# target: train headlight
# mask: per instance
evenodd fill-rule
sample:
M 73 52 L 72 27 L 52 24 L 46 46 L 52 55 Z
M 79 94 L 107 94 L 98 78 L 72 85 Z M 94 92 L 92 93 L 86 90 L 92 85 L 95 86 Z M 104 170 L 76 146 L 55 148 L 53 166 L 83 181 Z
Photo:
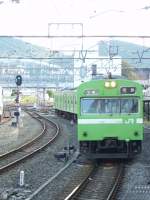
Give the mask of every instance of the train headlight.
M 105 82 L 105 87 L 108 87 L 106 88 L 110 87 L 110 82 L 106 81 L 108 82 Z
M 116 82 L 115 81 L 111 81 L 110 85 L 111 83 L 111 87 L 114 87 L 112 88 L 116 87 Z
M 113 88 L 117 86 L 115 85 L 117 85 L 115 81 L 106 81 L 105 83 L 105 87 L 108 88 Z

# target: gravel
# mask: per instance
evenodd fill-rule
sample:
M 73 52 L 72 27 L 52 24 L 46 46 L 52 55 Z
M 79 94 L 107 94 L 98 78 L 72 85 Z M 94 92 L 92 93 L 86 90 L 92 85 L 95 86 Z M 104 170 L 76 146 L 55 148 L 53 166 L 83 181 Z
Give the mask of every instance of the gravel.
M 54 200 L 60 200 L 65 199 L 68 194 L 70 194 L 71 190 L 73 190 L 75 185 L 74 185 L 75 183 L 77 187 L 78 185 L 83 178 L 84 177 L 86 177 L 89 169 L 89 168 L 88 164 L 87 166 L 83 165 L 79 165 L 75 163 L 72 163 L 70 167 L 66 169 L 63 173 L 50 184 L 49 185 L 49 186 L 44 189 L 42 189 L 44 190 L 32 199 L 35 200 L 45 200 L 49 199 Z M 72 181 L 73 179 L 73 183 L 72 185 Z M 64 190 L 65 187 L 65 192 Z
M 44 146 L 50 141 L 53 136 L 54 138 L 55 133 L 54 132 L 56 131 L 46 131 L 41 137 L 36 140 L 37 141 L 32 142 L 32 144 L 26 146 L 20 149 L 19 151 L 13 152 L 14 153 L 9 155 L 2 158 L 1 157 L 0 168 L 0 169 L 6 165 L 10 165 L 10 163 L 12 163 L 17 160 L 19 159 L 27 156 L 33 152 L 37 151 L 39 149 L 43 146 Z M 48 124 L 47 128 L 49 129 L 47 130 L 51 130 L 53 126 L 54 125 Z
M 35 120 L 35 119 L 30 117 L 26 112 L 25 114 L 22 110 L 22 117 L 23 127 L 12 127 L 11 124 L 15 119 L 14 118 L 10 121 L 7 123 L 0 126 L 0 154 L 6 153 L 14 148 L 21 146 L 21 145 L 35 137 L 41 133 L 42 127 L 40 123 Z M 32 130 L 32 134 L 31 132 Z
M 60 124 L 61 133 L 58 137 L 55 142 L 54 142 L 47 148 L 29 160 L 26 161 L 22 164 L 17 167 L 14 168 L 6 173 L 0 175 L 1 195 L 3 194 L 4 196 L 5 192 L 13 188 L 13 190 L 16 190 L 21 187 L 19 187 L 19 174 L 22 169 L 25 173 L 25 186 L 22 191 L 19 197 L 16 196 L 14 197 L 17 199 L 21 198 L 23 199 L 25 197 L 20 197 L 22 195 L 27 195 L 26 190 L 30 193 L 30 191 L 32 192 L 36 189 L 49 178 L 51 177 L 61 169 L 66 164 L 64 161 L 60 162 L 53 156 L 58 152 L 63 150 L 64 146 L 67 146 L 69 143 L 77 146 L 76 131 L 76 126 L 71 125 L 70 122 L 63 119 L 49 116 L 48 118 L 49 118 L 56 122 Z
M 56 153 L 62 151 L 64 147 L 70 145 L 75 145 L 77 149 L 78 147 L 76 129 L 76 125 L 73 125 L 67 120 L 53 116 L 47 116 L 47 118 L 51 119 L 60 125 L 61 133 L 58 139 L 51 145 L 43 151 L 29 160 L 25 161 L 23 164 L 18 167 L 13 168 L 12 170 L 0 175 L 0 199 L 25 199 L 25 197 L 29 195 L 43 183 L 49 178 L 51 177 L 61 169 L 66 163 L 65 161 L 59 162 L 57 160 L 54 156 Z M 150 200 L 150 159 L 149 152 L 150 134 L 150 130 L 145 130 L 145 136 L 143 144 L 143 148 L 142 153 L 126 164 L 125 171 L 125 176 L 122 183 L 123 183 L 118 193 L 117 200 Z M 72 178 L 81 170 L 81 166 L 76 163 L 75 162 L 66 174 L 65 180 L 58 179 L 51 187 L 56 189 L 50 195 L 45 193 L 41 196 L 37 196 L 36 200 L 58 199 L 58 195 L 60 195 L 65 182 L 66 186 Z M 21 170 L 24 170 L 25 174 L 25 187 L 19 187 L 19 175 Z M 29 122 L 27 120 L 27 127 Z M 23 136 L 19 139 L 22 140 Z
M 145 129 L 145 133 L 144 137 L 143 148 L 142 153 L 135 158 L 127 164 L 126 163 L 125 171 L 125 175 L 122 186 L 118 195 L 117 200 L 150 200 L 150 158 L 149 154 L 150 134 L 150 128 L 149 130 Z

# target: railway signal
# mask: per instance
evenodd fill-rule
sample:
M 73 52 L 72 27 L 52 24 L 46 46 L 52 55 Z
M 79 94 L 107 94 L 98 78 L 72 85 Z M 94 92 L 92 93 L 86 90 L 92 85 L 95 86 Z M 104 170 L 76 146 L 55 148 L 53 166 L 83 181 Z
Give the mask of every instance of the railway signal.
M 16 103 L 19 103 L 19 96 L 17 96 L 15 100 Z
M 19 121 L 21 109 L 19 103 L 19 94 L 20 94 L 19 90 L 19 86 L 21 86 L 22 82 L 22 76 L 21 75 L 17 75 L 15 79 L 15 82 L 17 86 L 16 99 L 15 97 L 16 107 L 16 113 L 15 111 L 14 115 L 16 118 L 16 126 L 18 124 L 20 120 Z
M 15 81 L 17 86 L 20 86 L 22 83 L 22 76 L 21 75 L 17 75 Z

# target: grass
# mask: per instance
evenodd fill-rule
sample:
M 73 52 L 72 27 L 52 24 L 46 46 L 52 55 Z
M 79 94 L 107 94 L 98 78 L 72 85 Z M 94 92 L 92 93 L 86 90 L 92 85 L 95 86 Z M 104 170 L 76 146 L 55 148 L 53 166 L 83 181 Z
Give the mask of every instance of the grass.
M 144 118 L 144 125 L 150 125 L 150 119 L 149 122 L 147 118 Z
M 20 102 L 22 104 L 32 104 L 36 103 L 37 99 L 35 96 L 22 96 Z

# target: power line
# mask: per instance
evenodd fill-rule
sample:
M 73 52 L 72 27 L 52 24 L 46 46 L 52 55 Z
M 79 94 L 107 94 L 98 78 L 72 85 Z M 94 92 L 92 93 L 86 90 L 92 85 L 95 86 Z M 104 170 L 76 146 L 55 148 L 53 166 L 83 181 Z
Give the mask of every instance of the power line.
M 54 57 L 0 57 L 0 59 L 5 59 L 12 60 L 16 59 L 21 60 L 25 59 L 25 60 L 29 59 L 33 60 L 31 59 L 36 60 L 60 60 L 64 59 L 71 60 L 77 60 L 75 59 L 81 60 L 81 57 L 57 57 L 58 58 Z M 121 59 L 128 60 L 126 59 L 131 60 L 129 59 L 134 60 L 139 59 L 139 57 L 112 57 L 112 59 L 116 60 L 120 59 L 119 60 Z M 88 61 L 88 59 L 95 60 L 93 59 L 98 60 L 102 60 L 107 59 L 105 60 L 110 60 L 110 57 L 86 57 L 85 60 L 87 59 Z M 143 57 L 140 59 L 145 60 L 149 60 L 150 58 L 150 57 Z
M 10 37 L 10 38 L 14 37 L 21 38 L 141 38 L 143 39 L 150 38 L 150 35 L 0 35 L 0 39 L 1 37 L 5 38 Z

